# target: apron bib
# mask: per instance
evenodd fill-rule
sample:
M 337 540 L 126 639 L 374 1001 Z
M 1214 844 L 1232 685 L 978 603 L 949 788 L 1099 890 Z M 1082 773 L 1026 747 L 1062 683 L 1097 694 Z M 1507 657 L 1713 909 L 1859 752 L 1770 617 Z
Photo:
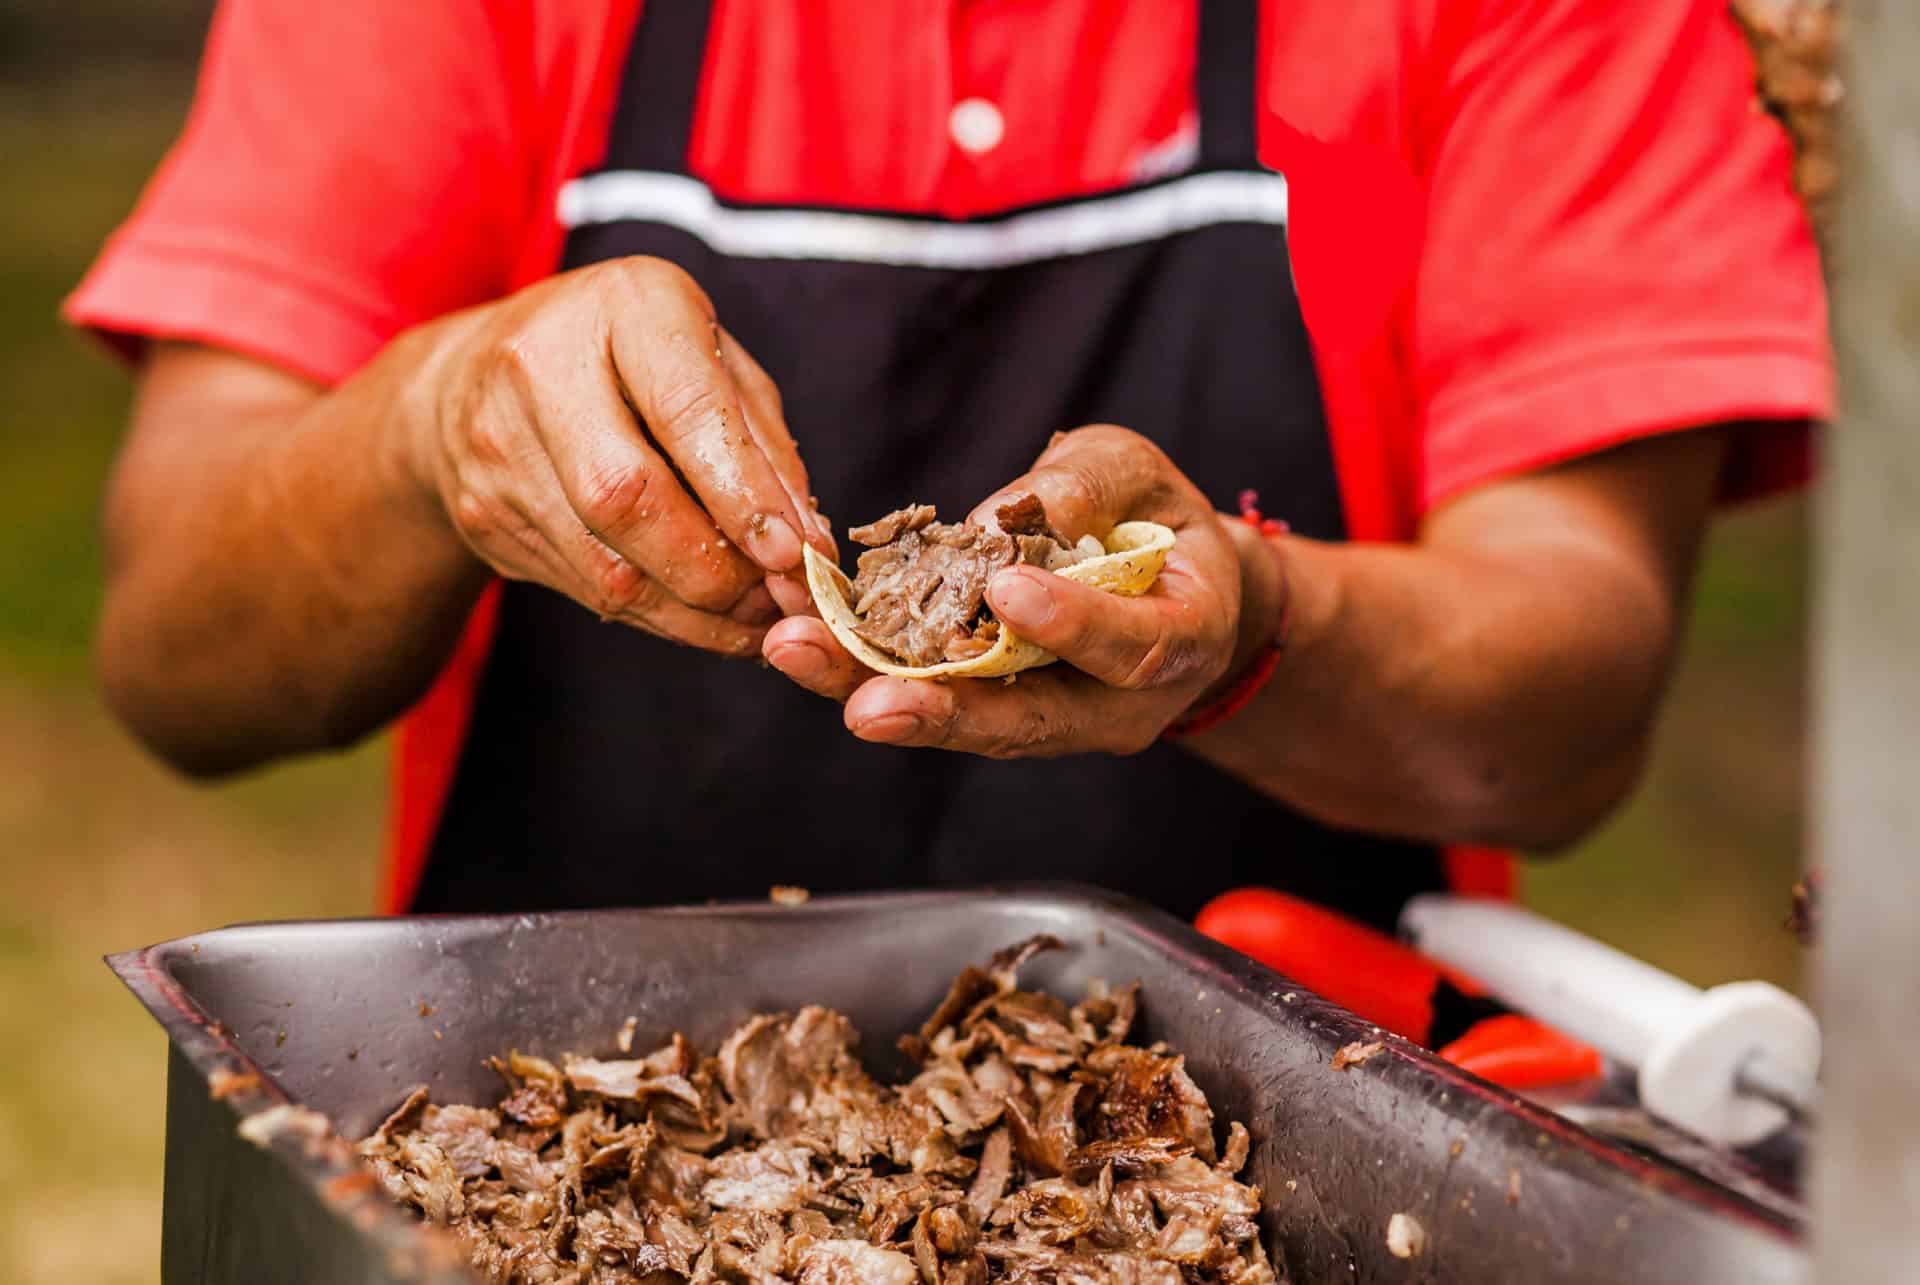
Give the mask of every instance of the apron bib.
M 673 260 L 706 289 L 723 323 L 776 380 L 822 508 L 844 527 L 912 502 L 934 502 L 949 521 L 1028 468 L 1054 431 L 1094 422 L 1118 422 L 1155 440 L 1222 510 L 1247 486 L 1301 534 L 1332 541 L 1346 534 L 1318 383 L 1273 196 L 1285 187 L 1256 157 L 1255 0 L 1202 0 L 1198 58 L 1199 159 L 1185 174 L 1116 192 L 960 223 L 880 212 L 781 210 L 717 202 L 687 169 L 708 21 L 706 3 L 648 3 L 635 34 L 603 170 L 572 199 L 565 267 L 636 254 Z M 509 582 L 465 745 L 414 909 L 424 911 L 536 909 L 756 897 L 778 882 L 822 893 L 1037 879 L 1084 881 L 1135 895 L 1183 916 L 1234 885 L 1276 885 L 1388 929 L 1407 896 L 1444 885 L 1434 848 L 1327 829 L 1167 744 L 1134 756 L 1011 762 L 863 744 L 844 731 L 840 709 L 761 666 L 720 659 L 609 623 L 545 588 Z

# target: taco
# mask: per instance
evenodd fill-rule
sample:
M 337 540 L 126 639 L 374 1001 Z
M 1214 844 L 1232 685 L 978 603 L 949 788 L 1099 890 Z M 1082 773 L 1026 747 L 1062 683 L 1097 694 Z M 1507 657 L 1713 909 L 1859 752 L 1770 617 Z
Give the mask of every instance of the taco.
M 991 524 L 939 524 L 933 505 L 911 505 L 849 532 L 850 538 L 867 547 L 851 580 L 830 560 L 809 547 L 805 550 L 808 581 L 814 601 L 835 637 L 858 659 L 879 673 L 916 678 L 1008 676 L 1055 661 L 1054 655 L 1019 637 L 995 618 L 984 594 L 992 575 L 1012 565 L 1033 565 L 1113 594 L 1137 596 L 1150 590 L 1175 539 L 1171 529 L 1156 523 L 1135 521 L 1118 524 L 1103 541 L 1089 535 L 1071 543 L 1051 526 L 1037 497 L 1024 493 L 997 507 Z

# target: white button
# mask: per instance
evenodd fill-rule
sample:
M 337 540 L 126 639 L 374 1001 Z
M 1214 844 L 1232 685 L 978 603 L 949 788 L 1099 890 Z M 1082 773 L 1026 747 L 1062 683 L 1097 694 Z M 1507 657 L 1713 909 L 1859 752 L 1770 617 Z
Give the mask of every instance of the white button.
M 949 120 L 950 135 L 955 144 L 969 153 L 981 154 L 992 150 L 1003 140 L 1006 125 L 1000 111 L 994 103 L 982 98 L 974 97 L 961 100 L 952 107 Z

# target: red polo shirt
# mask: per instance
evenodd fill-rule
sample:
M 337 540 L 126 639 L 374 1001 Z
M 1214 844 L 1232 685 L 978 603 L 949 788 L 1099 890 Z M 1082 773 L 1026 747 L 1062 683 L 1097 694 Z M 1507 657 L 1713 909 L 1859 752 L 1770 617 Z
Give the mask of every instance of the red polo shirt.
M 1478 483 L 1663 431 L 1731 419 L 1774 420 L 1736 443 L 1725 490 L 1743 495 L 1801 478 L 1808 444 L 1791 422 L 1831 411 L 1831 376 L 1818 257 L 1790 183 L 1787 140 L 1754 103 L 1751 60 L 1721 0 L 1626 6 L 1614 0 L 1289 0 L 1265 5 L 1260 53 L 1263 158 L 1290 178 L 1292 259 L 1320 370 L 1350 532 L 1358 539 L 1407 539 L 1433 503 Z M 66 311 L 132 351 L 144 335 L 193 339 L 255 355 L 328 384 L 347 377 L 405 327 L 503 294 L 552 272 L 561 246 L 557 193 L 598 159 L 640 0 L 474 0 L 460 4 L 224 0 L 213 27 L 197 100 L 183 136 Z M 960 218 L 1122 185 L 1179 166 L 1193 138 L 1194 5 L 1086 0 L 717 0 L 690 164 L 721 196 L 738 201 L 878 208 Z M 439 787 L 408 778 L 412 795 L 437 800 Z

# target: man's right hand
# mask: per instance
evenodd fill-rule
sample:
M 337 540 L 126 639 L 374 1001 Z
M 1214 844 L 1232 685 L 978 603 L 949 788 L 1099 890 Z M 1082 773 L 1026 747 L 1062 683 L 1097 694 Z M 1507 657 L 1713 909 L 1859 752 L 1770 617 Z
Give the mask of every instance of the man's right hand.
M 145 743 L 187 771 L 210 776 L 296 752 L 352 743 L 410 708 L 443 669 L 491 573 L 543 583 L 609 618 L 724 655 L 756 656 L 772 618 L 810 607 L 799 570 L 802 538 L 832 550 L 770 379 L 719 326 L 707 297 L 682 271 L 658 260 L 634 258 L 584 269 L 403 333 L 347 380 L 328 388 L 263 359 L 194 342 L 155 343 L 141 372 L 139 397 L 105 502 L 106 582 L 96 656 L 108 701 Z
M 629 258 L 574 271 L 424 329 L 406 398 L 408 468 L 470 551 L 502 576 L 546 584 L 602 615 L 670 639 L 726 654 L 756 655 L 766 628 L 779 614 L 808 608 L 800 561 L 803 538 L 832 554 L 830 529 L 810 501 L 807 479 L 772 380 L 720 324 L 706 295 L 684 271 L 660 259 Z

